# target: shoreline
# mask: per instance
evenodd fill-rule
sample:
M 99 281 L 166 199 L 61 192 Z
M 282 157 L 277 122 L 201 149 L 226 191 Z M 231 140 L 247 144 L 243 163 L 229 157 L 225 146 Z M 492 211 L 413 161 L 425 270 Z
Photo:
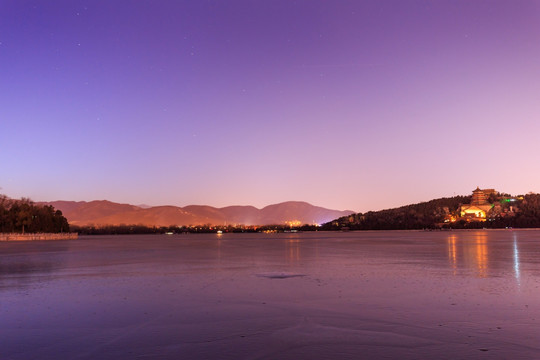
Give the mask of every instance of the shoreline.
M 14 233 L 0 233 L 0 241 L 29 241 L 52 240 L 73 240 L 78 239 L 78 233 L 30 233 L 26 234 Z

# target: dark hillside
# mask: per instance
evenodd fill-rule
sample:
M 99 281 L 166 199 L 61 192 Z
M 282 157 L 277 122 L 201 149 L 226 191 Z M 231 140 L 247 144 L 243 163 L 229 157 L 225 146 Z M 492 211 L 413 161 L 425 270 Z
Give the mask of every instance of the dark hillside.
M 430 201 L 404 206 L 397 208 L 378 211 L 372 211 L 365 213 L 359 213 L 339 218 L 323 225 L 323 229 L 328 230 L 340 229 L 346 226 L 352 230 L 385 230 L 416 229 L 433 228 L 438 224 L 443 222 L 447 216 L 457 213 L 461 204 L 470 202 L 471 196 L 455 196 L 455 197 L 435 199 Z

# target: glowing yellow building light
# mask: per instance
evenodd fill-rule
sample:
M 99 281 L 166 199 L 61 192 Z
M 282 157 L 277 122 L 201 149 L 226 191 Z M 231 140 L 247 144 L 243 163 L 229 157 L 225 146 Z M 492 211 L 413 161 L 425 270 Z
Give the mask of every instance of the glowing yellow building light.
M 485 218 L 486 216 L 486 212 L 482 210 L 476 209 L 466 209 L 461 211 L 461 216 L 470 215 L 472 214 L 473 215 L 476 217 L 480 217 Z

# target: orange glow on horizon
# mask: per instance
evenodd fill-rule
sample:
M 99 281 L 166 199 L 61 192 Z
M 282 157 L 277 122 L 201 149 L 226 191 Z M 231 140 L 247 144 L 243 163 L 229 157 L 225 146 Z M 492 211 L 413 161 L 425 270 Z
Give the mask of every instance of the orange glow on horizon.
M 289 226 L 290 227 L 294 227 L 301 226 L 302 224 L 302 222 L 298 220 L 288 220 L 290 221 L 285 221 L 285 224 Z

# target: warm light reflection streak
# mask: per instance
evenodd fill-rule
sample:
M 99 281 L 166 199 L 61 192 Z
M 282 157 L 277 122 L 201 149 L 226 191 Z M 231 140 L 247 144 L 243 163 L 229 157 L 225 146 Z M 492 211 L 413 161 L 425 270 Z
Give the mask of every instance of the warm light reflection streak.
M 487 274 L 488 266 L 488 250 L 487 245 L 486 236 L 482 234 L 478 234 L 476 237 L 476 261 L 479 275 L 484 278 Z
M 456 242 L 457 238 L 455 235 L 451 235 L 448 239 L 448 256 L 451 263 L 453 269 L 454 275 L 456 274 L 457 264 L 457 253 Z
M 460 239 L 457 235 L 451 234 L 447 239 L 447 254 L 450 265 L 452 268 L 455 276 L 460 262 L 464 265 L 472 269 L 476 269 L 479 277 L 486 277 L 488 272 L 488 237 L 484 234 L 478 233 L 473 235 L 472 239 L 464 238 Z
M 298 239 L 289 239 L 287 242 L 287 259 L 291 262 L 300 260 L 300 240 Z

